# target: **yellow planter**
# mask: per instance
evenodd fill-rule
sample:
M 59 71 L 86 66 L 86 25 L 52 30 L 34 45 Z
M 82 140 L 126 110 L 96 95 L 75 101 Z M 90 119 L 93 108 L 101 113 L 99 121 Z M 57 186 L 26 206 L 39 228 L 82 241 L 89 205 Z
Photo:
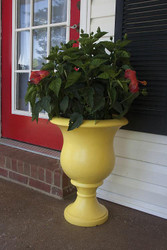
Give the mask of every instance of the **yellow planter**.
M 65 209 L 64 214 L 66 220 L 72 224 L 79 226 L 90 227 L 102 224 L 108 219 L 108 212 L 106 208 L 97 201 L 96 194 L 96 189 L 102 184 L 104 179 L 109 175 L 114 167 L 115 159 L 113 147 L 113 140 L 116 133 L 119 128 L 127 124 L 128 123 L 127 118 L 95 121 L 87 120 L 78 128 L 71 131 L 67 131 L 69 119 L 63 118 L 54 118 L 50 121 L 61 129 L 63 135 L 64 141 L 60 159 L 62 167 L 67 176 L 71 179 L 71 183 L 76 186 L 78 191 L 76 200 Z

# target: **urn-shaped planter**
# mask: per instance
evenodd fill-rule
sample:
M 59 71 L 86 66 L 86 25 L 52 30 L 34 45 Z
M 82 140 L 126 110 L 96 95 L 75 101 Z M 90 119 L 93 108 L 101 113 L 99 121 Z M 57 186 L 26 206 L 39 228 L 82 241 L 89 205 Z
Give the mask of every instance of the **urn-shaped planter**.
M 109 175 L 114 167 L 115 159 L 113 144 L 114 137 L 118 129 L 122 126 L 126 125 L 128 122 L 126 118 L 118 119 L 94 121 L 92 120 L 87 120 L 78 128 L 71 131 L 67 131 L 69 122 L 69 119 L 63 118 L 54 118 L 50 121 L 59 127 L 63 135 L 64 142 L 60 158 L 62 167 L 67 176 L 71 179 L 71 183 L 77 187 L 77 197 L 74 203 L 71 204 L 65 209 L 64 214 L 66 220 L 72 224 L 79 226 L 90 227 L 102 224 L 108 219 L 108 212 L 106 208 L 97 201 L 96 194 L 96 189 L 102 184 L 104 179 Z

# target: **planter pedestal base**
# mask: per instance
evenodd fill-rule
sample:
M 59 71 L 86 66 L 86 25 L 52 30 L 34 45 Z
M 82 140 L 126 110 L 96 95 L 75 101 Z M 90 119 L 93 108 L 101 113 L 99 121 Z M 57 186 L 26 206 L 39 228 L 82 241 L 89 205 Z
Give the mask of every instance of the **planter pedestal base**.
M 70 223 L 78 226 L 87 227 L 91 227 L 102 224 L 108 219 L 108 211 L 104 206 L 99 203 L 96 197 L 96 190 L 98 186 L 102 185 L 102 182 L 95 184 L 83 184 L 72 180 L 71 183 L 76 186 L 78 191 L 77 193 L 77 197 L 74 203 L 71 204 L 65 209 L 64 214 L 65 219 Z
M 58 125 L 62 132 L 63 136 L 64 142 L 61 154 L 61 165 L 66 175 L 70 178 L 73 185 L 77 187 L 77 198 L 74 203 L 73 203 L 66 208 L 64 214 L 66 220 L 70 223 L 78 226 L 91 227 L 102 224 L 108 219 L 108 212 L 106 208 L 97 201 L 96 197 L 96 189 L 102 184 L 104 179 L 109 175 L 114 167 L 115 162 L 115 158 L 113 146 L 114 137 L 118 129 L 129 122 L 124 118 L 120 119 L 102 120 L 93 121 L 95 120 L 89 120 L 83 121 L 83 124 L 78 128 L 68 132 L 69 119 L 63 118 L 53 118 L 51 122 Z

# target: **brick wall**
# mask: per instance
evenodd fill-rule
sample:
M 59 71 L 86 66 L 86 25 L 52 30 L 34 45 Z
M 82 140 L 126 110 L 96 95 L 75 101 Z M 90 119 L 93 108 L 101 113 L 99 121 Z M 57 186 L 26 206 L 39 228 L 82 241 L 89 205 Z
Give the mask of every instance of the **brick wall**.
M 1 60 L 0 62 L 0 138 L 1 136 Z M 0 1 L 0 35 L 1 33 L 1 0 Z M 0 39 L 0 59 L 1 57 L 1 37 Z
M 68 195 L 75 192 L 74 188 L 71 184 L 69 179 L 63 172 L 61 168 L 59 159 L 54 159 L 36 154 L 35 154 L 3 145 L 0 145 L 0 178 L 3 178 L 7 180 L 12 181 L 25 186 L 39 191 L 59 199 L 63 199 Z

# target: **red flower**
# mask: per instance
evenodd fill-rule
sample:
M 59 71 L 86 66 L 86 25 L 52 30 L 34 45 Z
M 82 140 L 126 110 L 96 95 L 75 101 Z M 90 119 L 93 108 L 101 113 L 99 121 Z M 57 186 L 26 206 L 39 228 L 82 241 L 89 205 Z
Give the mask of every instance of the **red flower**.
M 30 78 L 30 82 L 34 84 L 38 84 L 43 78 L 49 75 L 49 72 L 44 70 L 42 71 L 32 71 L 31 74 Z
M 126 69 L 125 72 L 125 78 L 129 79 L 137 77 L 136 76 L 136 71 L 134 71 L 130 69 Z
M 132 69 L 128 69 L 126 70 L 125 71 L 125 78 L 129 79 L 130 80 L 129 89 L 131 93 L 135 93 L 139 91 L 139 85 L 138 87 L 139 82 L 144 85 L 148 84 L 147 83 L 146 81 L 138 81 L 136 77 L 136 71 L 130 70 Z
M 79 68 L 75 67 L 74 68 L 75 71 L 79 71 Z

